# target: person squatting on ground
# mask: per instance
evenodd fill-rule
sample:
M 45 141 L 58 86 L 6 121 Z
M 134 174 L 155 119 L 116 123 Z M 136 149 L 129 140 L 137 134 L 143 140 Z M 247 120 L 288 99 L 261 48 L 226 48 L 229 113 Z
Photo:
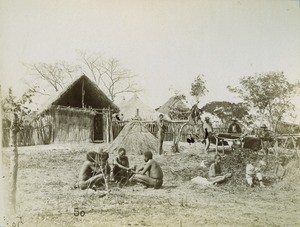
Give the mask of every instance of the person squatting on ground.
M 162 188 L 161 187 L 163 183 L 163 173 L 161 168 L 159 164 L 153 159 L 153 155 L 151 151 L 148 151 L 144 152 L 144 160 L 146 163 L 146 165 L 135 172 L 135 173 L 130 179 L 130 181 L 141 183 L 145 185 L 145 188 L 149 187 L 153 187 L 156 189 Z
M 212 126 L 210 122 L 210 118 L 209 117 L 205 117 L 205 122 L 204 120 L 203 126 L 204 140 L 201 142 L 204 142 L 205 146 L 204 152 L 207 153 L 208 153 L 210 144 L 210 138 L 213 130 Z
M 112 175 L 111 179 L 116 181 L 116 182 L 119 188 L 122 184 L 126 183 L 129 178 L 130 170 L 135 170 L 135 168 L 129 168 L 129 161 L 127 156 L 126 155 L 126 151 L 124 148 L 120 148 L 118 151 L 118 156 L 114 159 L 113 164 Z
M 106 152 L 101 151 L 100 153 L 94 152 L 96 151 L 90 151 L 92 152 L 88 152 L 86 157 L 87 159 L 82 166 L 80 171 L 78 180 L 79 182 L 79 188 L 83 190 L 86 189 L 90 188 L 95 189 L 102 186 L 107 182 L 109 181 L 110 173 L 110 167 L 107 161 L 109 157 L 108 153 Z
M 209 169 L 209 181 L 214 184 L 216 183 L 220 183 L 231 177 L 232 175 L 231 173 L 223 174 L 222 175 L 221 167 L 220 162 L 221 164 L 221 157 L 218 153 L 214 158 L 214 163 L 212 163 Z
M 160 114 L 159 117 L 157 124 L 158 126 L 158 131 L 159 147 L 159 154 L 161 155 L 163 152 L 163 143 L 166 131 L 167 130 L 166 121 L 163 114 Z
M 262 174 L 266 166 L 266 162 L 262 160 L 256 160 L 253 164 L 249 163 L 246 166 L 246 180 L 249 186 L 252 187 L 254 186 L 254 180 L 256 179 L 259 181 L 260 187 L 265 187 L 265 185 L 263 183 L 263 176 Z

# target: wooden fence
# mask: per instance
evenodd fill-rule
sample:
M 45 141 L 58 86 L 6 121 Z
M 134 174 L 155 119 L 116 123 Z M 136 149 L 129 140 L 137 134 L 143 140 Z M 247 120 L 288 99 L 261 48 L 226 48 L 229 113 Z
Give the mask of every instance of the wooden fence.
M 179 131 L 181 126 L 186 122 L 184 121 L 178 121 L 168 125 L 165 135 L 164 141 L 173 141 L 173 137 L 174 135 L 173 131 L 174 129 L 177 135 Z M 180 141 L 183 142 L 187 140 L 188 135 L 192 134 L 193 135 L 197 134 L 198 135 L 199 135 L 201 139 L 203 137 L 202 130 L 201 128 L 197 128 L 191 125 L 187 125 L 183 128 L 181 136 Z M 113 138 L 116 138 L 120 132 L 129 121 L 115 121 L 112 123 L 113 133 Z M 158 129 L 157 122 L 155 121 L 142 121 L 143 125 L 149 130 L 149 132 L 155 136 L 157 136 Z M 220 133 L 220 132 L 224 132 L 228 129 L 224 128 L 219 127 L 221 128 L 214 128 L 214 131 Z
M 18 135 L 18 146 L 29 146 L 34 145 L 49 144 L 52 142 L 54 133 L 53 132 L 53 127 L 52 123 L 47 125 L 34 127 L 30 125 L 22 128 L 21 129 Z M 175 129 L 177 134 L 180 128 L 185 122 L 183 121 L 179 121 L 171 124 L 173 124 L 173 128 L 170 123 L 166 130 L 164 141 L 172 141 L 174 136 L 173 130 Z M 202 136 L 202 130 L 198 128 L 198 129 L 190 125 L 186 125 L 183 129 L 180 140 L 181 142 L 185 142 L 189 134 L 196 135 L 194 134 L 199 134 L 201 140 Z M 120 132 L 129 121 L 113 121 L 112 126 L 113 140 L 117 137 Z M 156 121 L 142 121 L 144 126 L 148 129 L 150 133 L 157 137 L 158 127 Z M 10 128 L 3 128 L 2 141 L 3 147 L 8 147 L 10 142 Z M 214 132 L 222 132 L 226 131 L 225 128 L 214 128 Z
M 52 136 L 52 125 L 47 125 L 40 127 L 34 127 L 30 125 L 22 128 L 20 130 L 18 134 L 17 145 L 20 146 L 28 146 L 35 145 L 48 144 L 51 142 Z M 2 147 L 6 147 L 10 146 L 10 128 L 3 128 L 2 133 Z

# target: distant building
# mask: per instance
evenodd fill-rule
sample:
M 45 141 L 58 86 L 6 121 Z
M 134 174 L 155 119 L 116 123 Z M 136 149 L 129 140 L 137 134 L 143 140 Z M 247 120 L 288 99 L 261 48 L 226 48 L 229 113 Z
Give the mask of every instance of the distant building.
M 182 120 L 187 119 L 189 115 L 190 108 L 185 104 L 183 99 L 178 96 L 173 96 L 164 104 L 156 109 L 159 112 L 167 115 L 173 119 L 172 114 L 174 114 L 174 110 L 178 111 L 177 112 L 178 117 Z

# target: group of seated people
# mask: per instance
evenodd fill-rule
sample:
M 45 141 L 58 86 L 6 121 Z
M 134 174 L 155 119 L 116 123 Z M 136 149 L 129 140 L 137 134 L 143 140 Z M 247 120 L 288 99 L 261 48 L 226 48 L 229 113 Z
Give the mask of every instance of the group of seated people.
M 145 166 L 138 169 L 136 169 L 136 166 L 132 167 L 129 167 L 129 161 L 124 148 L 120 148 L 118 151 L 118 155 L 113 161 L 113 168 L 111 168 L 108 162 L 109 154 L 101 149 L 100 153 L 93 151 L 87 153 L 86 160 L 81 168 L 79 175 L 78 183 L 78 187 L 83 190 L 86 189 L 91 189 L 95 190 L 100 187 L 105 186 L 108 190 L 108 182 L 112 181 L 116 182 L 118 187 L 120 187 L 128 182 L 137 182 L 142 184 L 146 187 L 144 188 L 153 187 L 157 189 L 161 188 L 163 181 L 163 174 L 162 170 L 160 166 L 153 158 L 152 152 L 148 151 L 144 152 L 144 161 L 146 162 Z
M 221 157 L 218 153 L 214 158 L 214 162 L 211 164 L 209 168 L 208 179 L 199 176 L 195 178 L 194 177 L 191 181 L 197 184 L 204 185 L 213 185 L 224 182 L 225 181 L 233 175 L 230 173 L 222 173 L 221 166 Z M 265 171 L 266 167 L 266 163 L 265 161 L 258 158 L 255 161 L 254 159 L 252 163 L 247 163 L 245 170 L 245 179 L 248 186 L 253 187 L 255 182 L 258 182 L 260 187 L 265 187 L 264 183 L 263 182 L 263 175 Z M 277 165 L 275 169 L 275 177 L 277 181 L 282 180 L 286 173 L 285 163 L 286 161 L 284 157 L 280 157 L 278 161 Z

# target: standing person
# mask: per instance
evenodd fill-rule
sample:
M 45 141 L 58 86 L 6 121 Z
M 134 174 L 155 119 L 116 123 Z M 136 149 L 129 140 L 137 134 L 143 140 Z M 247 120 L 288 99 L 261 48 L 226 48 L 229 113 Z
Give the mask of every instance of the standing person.
M 253 187 L 255 178 L 256 179 L 258 179 L 261 188 L 266 186 L 263 184 L 263 177 L 262 172 L 263 172 L 266 165 L 266 162 L 262 160 L 258 160 L 253 163 L 254 164 L 248 163 L 246 166 L 246 180 L 250 187 Z
M 221 157 L 218 153 L 214 158 L 214 163 L 212 163 L 209 169 L 209 181 L 214 184 L 216 183 L 220 183 L 227 179 L 233 175 L 231 173 L 223 174 L 222 174 L 220 162 L 221 162 Z
M 128 180 L 129 176 L 129 171 L 133 168 L 129 168 L 129 161 L 127 156 L 126 155 L 126 151 L 124 148 L 120 148 L 118 151 L 118 156 L 114 159 L 112 173 L 112 177 L 116 182 L 118 186 L 119 187 Z
M 205 117 L 205 120 L 203 124 L 203 128 L 204 138 L 203 142 L 205 143 L 205 147 L 204 152 L 207 153 L 208 153 L 210 144 L 210 137 L 213 131 L 212 125 L 210 121 L 210 118 L 209 117 Z
M 266 124 L 262 124 L 260 133 L 259 138 L 260 136 L 262 150 L 264 153 L 266 157 L 266 159 L 267 161 L 269 150 L 272 147 L 271 144 L 274 140 L 272 134 L 272 132 L 267 128 Z
M 89 188 L 96 189 L 96 188 L 101 186 L 106 183 L 109 179 L 110 167 L 107 161 L 109 156 L 107 152 L 104 152 L 98 153 L 94 151 L 90 151 L 92 152 L 88 152 L 86 157 L 87 159 L 83 164 L 80 171 L 78 180 L 80 189 L 84 190 Z
M 141 183 L 145 185 L 145 188 L 152 187 L 156 189 L 162 188 L 161 187 L 163 183 L 163 173 L 161 168 L 159 164 L 153 159 L 153 155 L 151 151 L 147 151 L 145 152 L 144 153 L 144 160 L 146 163 L 146 165 L 138 170 L 130 179 L 130 181 L 133 181 Z
M 165 134 L 167 130 L 166 122 L 168 122 L 164 119 L 164 115 L 162 114 L 160 114 L 159 117 L 157 124 L 158 126 L 158 131 L 159 147 L 159 154 L 162 155 L 163 151 L 163 143 L 165 135 Z

